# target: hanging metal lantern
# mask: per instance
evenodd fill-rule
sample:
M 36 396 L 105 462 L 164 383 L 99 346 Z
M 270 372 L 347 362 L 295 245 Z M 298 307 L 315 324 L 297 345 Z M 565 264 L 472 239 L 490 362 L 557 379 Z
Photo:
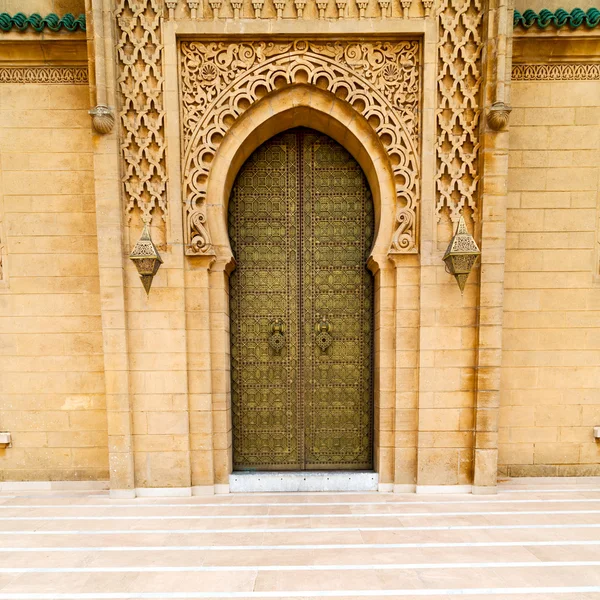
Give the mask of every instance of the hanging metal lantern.
M 446 271 L 454 276 L 462 293 L 469 275 L 481 253 L 473 237 L 468 231 L 463 217 L 461 214 L 456 231 L 447 249 L 443 258 L 446 265 Z
M 149 294 L 153 278 L 156 274 L 163 261 L 158 251 L 151 238 L 148 226 L 149 225 L 145 224 L 141 236 L 135 245 L 129 257 L 134 263 L 137 269 L 147 294 Z

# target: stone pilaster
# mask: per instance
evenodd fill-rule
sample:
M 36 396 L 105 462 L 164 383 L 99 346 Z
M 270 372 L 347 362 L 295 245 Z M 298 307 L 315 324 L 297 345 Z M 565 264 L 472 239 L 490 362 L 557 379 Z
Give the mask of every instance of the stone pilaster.
M 126 252 L 123 239 L 123 212 L 121 206 L 121 184 L 117 130 L 113 129 L 109 134 L 94 133 L 94 175 L 99 268 L 108 432 L 108 443 L 111 495 L 119 497 L 135 497 L 131 401 L 129 390 L 130 380 L 125 289 L 125 272 L 124 256 Z M 92 107 L 100 103 L 115 106 L 116 100 L 112 28 L 112 9 L 110 0 L 89 0 L 86 4 L 90 72 L 94 74 L 91 89 Z
M 479 329 L 478 333 L 473 488 L 474 493 L 494 493 L 497 485 L 498 443 L 498 422 L 500 402 L 500 383 L 502 352 L 502 340 L 506 230 L 506 216 L 508 185 L 508 97 L 510 77 L 510 43 L 512 35 L 512 7 L 507 4 L 507 0 L 491 0 L 488 13 L 487 40 L 486 83 L 484 90 L 485 121 L 482 125 L 481 143 L 482 183 L 480 200 L 481 204 L 481 280 L 479 294 Z

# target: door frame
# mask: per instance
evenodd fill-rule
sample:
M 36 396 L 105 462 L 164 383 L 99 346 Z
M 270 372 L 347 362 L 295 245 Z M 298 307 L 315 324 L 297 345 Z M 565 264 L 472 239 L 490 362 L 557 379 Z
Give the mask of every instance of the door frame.
M 374 442 L 374 469 L 379 475 L 379 490 L 392 491 L 395 467 L 394 430 L 396 418 L 396 346 L 412 344 L 412 327 L 396 334 L 397 293 L 396 270 L 398 266 L 418 266 L 418 257 L 414 255 L 390 255 L 396 208 L 396 187 L 389 158 L 376 132 L 366 120 L 346 103 L 329 93 L 311 85 L 295 84 L 272 93 L 255 103 L 235 121 L 223 139 L 215 156 L 207 184 L 207 217 L 213 225 L 211 232 L 216 257 L 211 263 L 208 276 L 210 325 L 210 390 L 212 401 L 213 472 L 216 490 L 227 491 L 232 469 L 232 445 L 229 290 L 229 275 L 235 266 L 228 235 L 227 216 L 229 196 L 238 171 L 254 150 L 274 135 L 294 127 L 304 126 L 324 133 L 342 145 L 355 159 L 362 168 L 371 190 L 375 214 L 374 244 L 367 264 L 374 276 L 374 339 L 373 350 Z M 408 310 L 418 301 L 418 289 L 416 298 L 412 298 Z

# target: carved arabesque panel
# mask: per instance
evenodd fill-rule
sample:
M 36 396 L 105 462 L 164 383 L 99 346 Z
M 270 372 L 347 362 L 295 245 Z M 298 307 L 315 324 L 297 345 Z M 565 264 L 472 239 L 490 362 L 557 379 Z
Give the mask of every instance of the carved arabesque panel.
M 165 150 L 165 133 L 164 129 L 165 115 L 163 100 L 164 79 L 162 61 L 163 50 L 162 37 L 163 0 L 119 0 L 116 8 L 118 77 L 117 82 L 120 93 L 121 147 L 123 164 L 122 175 L 125 197 L 125 210 L 129 219 L 136 208 L 141 212 L 142 222 L 149 224 L 156 208 L 160 210 L 161 216 L 165 221 L 167 213 Z
M 396 184 L 396 223 L 390 253 L 417 253 L 417 216 L 419 193 L 419 152 L 420 48 L 418 41 L 384 42 L 332 42 L 309 40 L 298 40 L 286 42 L 181 42 L 181 96 L 182 106 L 185 240 L 187 255 L 213 255 L 205 207 L 208 181 L 211 165 L 221 141 L 235 120 L 257 100 L 276 89 L 295 83 L 310 84 L 329 91 L 346 101 L 370 123 L 388 153 Z
M 473 211 L 473 219 L 477 218 L 478 169 L 480 104 L 480 90 L 482 83 L 482 67 L 481 62 L 482 46 L 483 0 L 440 0 L 438 8 L 438 59 L 436 125 L 437 129 L 436 154 L 436 214 L 439 219 L 444 208 L 448 209 L 452 221 L 457 222 L 465 205 Z

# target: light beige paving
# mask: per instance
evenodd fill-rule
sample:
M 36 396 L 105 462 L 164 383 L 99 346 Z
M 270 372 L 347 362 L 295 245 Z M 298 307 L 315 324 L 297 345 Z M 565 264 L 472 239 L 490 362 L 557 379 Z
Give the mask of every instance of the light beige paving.
M 0 497 L 0 600 L 160 598 L 295 598 L 420 597 L 451 598 L 465 594 L 472 598 L 600 598 L 600 489 L 585 484 L 567 487 L 500 486 L 498 496 L 366 494 L 252 495 L 112 501 L 105 495 L 29 494 Z

